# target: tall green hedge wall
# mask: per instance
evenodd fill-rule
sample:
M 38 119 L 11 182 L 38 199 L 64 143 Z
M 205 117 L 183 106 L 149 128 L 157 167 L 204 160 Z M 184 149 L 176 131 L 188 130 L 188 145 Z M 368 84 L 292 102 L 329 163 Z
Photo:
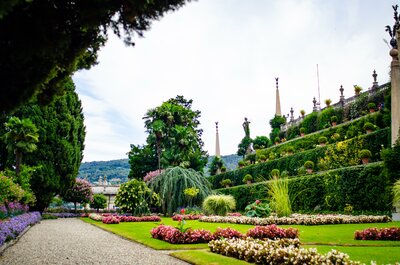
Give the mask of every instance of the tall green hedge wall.
M 316 209 L 331 211 L 343 211 L 347 204 L 352 205 L 356 211 L 389 211 L 391 208 L 391 183 L 388 175 L 383 173 L 383 162 L 377 162 L 371 164 L 338 169 L 316 174 L 288 179 L 289 183 L 289 190 L 293 211 L 312 211 Z M 269 181 L 248 185 L 244 185 L 228 188 L 215 190 L 218 192 L 234 196 L 237 202 L 237 210 L 244 210 L 245 206 L 258 199 L 264 199 L 268 201 L 266 189 Z
M 253 179 L 261 178 L 270 179 L 270 172 L 274 169 L 279 169 L 280 172 L 287 171 L 291 177 L 298 175 L 298 169 L 303 166 L 305 161 L 309 160 L 314 162 L 317 171 L 319 170 L 318 166 L 321 158 L 326 158 L 326 153 L 333 153 L 330 151 L 334 148 L 331 146 L 337 144 L 332 144 L 327 146 L 315 148 L 314 149 L 296 153 L 292 155 L 288 155 L 274 160 L 269 161 L 248 166 L 235 170 L 208 177 L 208 179 L 212 185 L 213 189 L 221 188 L 222 187 L 220 183 L 223 179 L 231 179 L 233 186 L 239 185 L 243 184 L 243 177 L 248 174 L 252 175 Z M 372 155 L 372 161 L 376 161 L 380 160 L 380 153 L 383 144 L 383 147 L 387 147 L 389 142 L 389 128 L 385 128 L 369 134 L 360 135 L 349 140 L 343 141 L 346 145 L 348 149 L 347 152 L 354 157 L 349 158 L 351 162 L 357 154 L 358 150 L 363 149 L 367 149 L 371 151 Z M 336 166 L 342 166 L 354 165 L 354 160 L 352 164 L 344 164 L 340 165 L 332 164 Z M 327 168 L 320 168 L 323 170 L 333 168 L 329 167 Z M 334 158 L 330 157 L 333 164 L 334 162 Z M 345 163 L 347 163 L 346 158 L 343 158 Z

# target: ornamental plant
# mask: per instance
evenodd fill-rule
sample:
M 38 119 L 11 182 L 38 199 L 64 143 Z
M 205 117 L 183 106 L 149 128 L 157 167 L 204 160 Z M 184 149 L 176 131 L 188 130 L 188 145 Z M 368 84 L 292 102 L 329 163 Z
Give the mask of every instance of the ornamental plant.
M 357 85 L 354 85 L 354 90 L 356 95 L 360 95 L 358 94 L 362 91 L 362 87 Z
M 271 208 L 270 208 L 268 203 L 263 203 L 259 200 L 256 200 L 256 201 L 250 204 L 245 207 L 245 215 L 249 217 L 258 217 L 260 218 L 267 217 L 269 216 L 271 212 Z
M 332 103 L 331 99 L 326 99 L 325 102 L 326 106 L 329 107 L 330 107 L 331 101 Z
M 394 185 L 392 190 L 393 192 L 393 205 L 396 206 L 400 204 L 400 179 L 398 180 L 394 183 Z
M 321 138 L 320 136 L 318 140 L 319 144 L 324 145 L 327 143 L 327 137 L 323 136 L 321 136 Z
M 310 161 L 306 161 L 304 164 L 304 166 L 306 169 L 310 169 L 313 170 L 314 168 L 314 162 Z
M 370 152 L 368 149 L 363 149 L 359 151 L 359 158 L 362 159 L 371 158 L 372 156 L 371 150 Z
M 189 187 L 191 188 L 185 188 L 183 192 L 187 200 L 187 206 L 192 207 L 193 201 L 193 200 L 198 194 L 200 190 L 199 189 L 194 187 Z
M 294 147 L 293 146 L 289 146 L 286 148 L 286 152 L 289 154 L 293 154 L 294 152 Z
M 374 131 L 375 129 L 374 123 L 373 125 L 371 122 L 366 122 L 363 127 L 363 130 L 368 131 L 366 132 L 370 131 Z
M 377 105 L 373 102 L 369 102 L 371 103 L 367 103 L 369 104 L 367 105 L 369 110 L 375 110 L 376 106 Z
M 246 162 L 242 160 L 238 161 L 238 166 L 240 167 L 244 167 L 246 164 Z
M 279 169 L 273 169 L 271 172 L 271 176 L 274 177 L 279 178 L 280 177 L 280 173 Z
M 278 216 L 279 217 L 286 216 L 290 216 L 291 212 L 291 204 L 289 196 L 288 181 L 285 180 L 280 178 L 274 177 L 272 181 L 269 184 L 267 190 L 268 194 L 270 197 L 270 205 L 272 209 Z
M 38 222 L 41 220 L 41 216 L 39 212 L 30 212 L 28 213 L 23 214 L 4 220 L 5 221 L 0 221 L 0 246 L 1 246 L 6 242 L 10 240 L 15 239 L 19 234 L 25 230 L 25 228 Z
M 245 235 L 248 237 L 260 239 L 272 239 L 289 238 L 293 239 L 298 238 L 299 233 L 298 229 L 292 228 L 281 228 L 277 226 L 274 224 L 270 225 L 264 226 L 256 226 L 253 228 L 248 230 L 247 234 Z
M 338 121 L 338 120 L 337 116 L 331 116 L 330 121 L 333 123 L 337 123 Z
M 253 178 L 250 174 L 246 174 L 243 179 L 243 182 L 246 183 L 250 181 L 250 183 L 253 179 Z
M 236 202 L 234 197 L 230 195 L 210 195 L 204 200 L 203 204 L 203 208 L 206 213 L 211 214 L 224 216 L 228 212 L 233 211 L 236 207 Z
M 302 109 L 301 111 L 300 109 L 300 113 L 302 117 L 304 117 L 306 112 L 304 112 L 306 111 Z
M 355 240 L 384 240 L 399 241 L 400 239 L 400 227 L 391 227 L 389 228 L 380 228 L 382 229 L 374 228 L 368 228 L 364 230 L 355 232 L 354 237 Z
M 306 129 L 303 127 L 300 128 L 300 133 L 303 134 L 306 132 Z
M 98 213 L 99 211 L 99 209 L 103 209 L 106 208 L 107 204 L 107 198 L 102 194 L 95 194 L 94 193 L 92 202 L 90 204 L 91 208 L 93 208 L 97 210 Z
M 232 183 L 233 182 L 229 179 L 224 179 L 219 183 L 224 187 L 226 187 L 231 185 Z

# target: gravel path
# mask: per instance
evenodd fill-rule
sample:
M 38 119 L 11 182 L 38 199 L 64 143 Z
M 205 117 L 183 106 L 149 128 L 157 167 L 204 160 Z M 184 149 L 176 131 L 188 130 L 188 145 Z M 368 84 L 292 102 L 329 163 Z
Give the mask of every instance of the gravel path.
M 0 264 L 5 264 L 9 265 L 16 264 L 138 264 L 142 265 L 153 264 L 189 264 L 172 257 L 164 252 L 154 250 L 137 243 L 122 238 L 118 236 L 95 227 L 80 220 L 75 218 L 65 219 L 61 218 L 54 220 L 44 220 L 30 228 L 20 239 L 16 244 L 6 249 L 0 259 Z

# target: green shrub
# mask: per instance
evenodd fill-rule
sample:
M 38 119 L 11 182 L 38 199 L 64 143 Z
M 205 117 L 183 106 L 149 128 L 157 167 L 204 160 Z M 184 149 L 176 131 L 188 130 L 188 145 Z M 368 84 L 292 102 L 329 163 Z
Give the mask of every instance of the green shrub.
M 278 136 L 274 138 L 274 142 L 277 143 L 281 142 L 280 141 L 280 138 Z
M 94 194 L 93 199 L 93 200 L 90 204 L 91 208 L 93 208 L 97 210 L 106 208 L 107 204 L 107 198 L 102 194 Z
M 367 107 L 368 105 L 368 109 L 374 109 L 375 111 L 376 105 L 374 102 L 369 102 L 371 103 L 368 103 Z
M 400 205 L 400 179 L 396 181 L 393 187 L 393 205 L 396 206 L 400 206 L 399 203 Z
M 280 173 L 279 169 L 273 169 L 271 172 L 271 176 L 274 177 L 280 177 Z
M 311 114 L 307 115 L 304 119 L 301 124 L 301 128 L 302 127 L 306 129 L 306 132 L 304 133 L 310 134 L 308 133 L 314 132 L 318 130 L 318 113 L 316 112 L 312 112 Z
M 249 181 L 252 181 L 253 179 L 253 178 L 250 174 L 246 174 L 243 179 L 243 182 L 246 183 Z
M 246 165 L 245 161 L 241 160 L 239 161 L 238 162 L 238 166 L 240 167 L 244 167 Z
M 207 214 L 211 214 L 223 216 L 228 212 L 235 210 L 236 206 L 236 202 L 234 197 L 230 195 L 208 195 L 210 196 L 206 197 L 203 203 L 203 209 Z
M 294 147 L 293 146 L 289 146 L 286 148 L 286 152 L 290 154 L 293 154 L 294 152 Z
M 258 161 L 262 162 L 266 161 L 266 156 L 262 154 L 258 156 Z
M 118 190 L 115 200 L 115 205 L 119 207 L 121 211 L 131 213 L 138 216 L 150 214 L 150 207 L 160 205 L 160 199 L 157 193 L 153 192 L 146 184 L 145 182 L 133 179 L 123 184 L 122 184 Z
M 337 116 L 331 116 L 330 120 L 333 124 L 334 123 L 338 122 L 338 120 Z
M 231 179 L 225 179 L 220 182 L 220 183 L 223 187 L 232 185 L 232 183 Z
M 303 127 L 300 128 L 300 133 L 305 133 L 306 131 L 307 130 Z
M 326 144 L 328 140 L 327 141 L 327 137 L 323 136 L 321 136 L 318 140 L 319 144 Z
M 314 162 L 310 161 L 306 161 L 304 164 L 304 167 L 307 169 L 314 169 Z
M 366 122 L 363 127 L 363 130 L 366 131 L 371 131 L 375 130 L 375 128 L 374 124 L 373 124 L 370 122 Z
M 372 157 L 372 153 L 367 149 L 364 149 L 360 150 L 358 154 L 359 154 L 359 158 L 361 159 L 370 158 Z

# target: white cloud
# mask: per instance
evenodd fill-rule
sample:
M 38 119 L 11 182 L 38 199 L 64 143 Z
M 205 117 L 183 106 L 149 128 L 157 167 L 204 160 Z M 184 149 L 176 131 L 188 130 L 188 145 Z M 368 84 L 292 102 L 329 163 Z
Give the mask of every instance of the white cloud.
M 244 133 L 241 125 L 245 116 L 250 119 L 251 136 L 268 135 L 270 130 L 269 121 L 274 116 L 275 104 L 275 76 L 279 77 L 282 110 L 286 115 L 292 106 L 297 117 L 301 108 L 309 113 L 312 109 L 312 98 L 317 95 L 316 63 L 320 66 L 321 102 L 330 97 L 334 102 L 338 100 L 340 84 L 344 86 L 346 97 L 353 94 L 353 85 L 358 84 L 366 88 L 372 84 L 372 70 L 377 69 L 379 83 L 386 82 L 390 59 L 387 46 L 381 39 L 387 37 L 383 26 L 393 23 L 391 2 L 385 0 L 377 4 L 372 1 L 315 1 L 311 0 L 297 1 L 292 0 L 272 1 L 221 1 L 203 0 L 191 3 L 174 13 L 168 14 L 159 21 L 154 22 L 151 30 L 145 33 L 145 38 L 137 39 L 135 47 L 125 47 L 122 41 L 112 36 L 99 55 L 100 64 L 87 71 L 76 74 L 74 78 L 81 96 L 86 117 L 87 135 L 84 161 L 124 158 L 130 144 L 143 144 L 146 138 L 142 118 L 146 111 L 177 95 L 181 95 L 194 100 L 193 108 L 202 111 L 201 126 L 204 130 L 203 138 L 205 149 L 214 155 L 215 135 L 215 121 L 220 121 L 220 135 L 221 153 L 226 154 L 235 153 Z

